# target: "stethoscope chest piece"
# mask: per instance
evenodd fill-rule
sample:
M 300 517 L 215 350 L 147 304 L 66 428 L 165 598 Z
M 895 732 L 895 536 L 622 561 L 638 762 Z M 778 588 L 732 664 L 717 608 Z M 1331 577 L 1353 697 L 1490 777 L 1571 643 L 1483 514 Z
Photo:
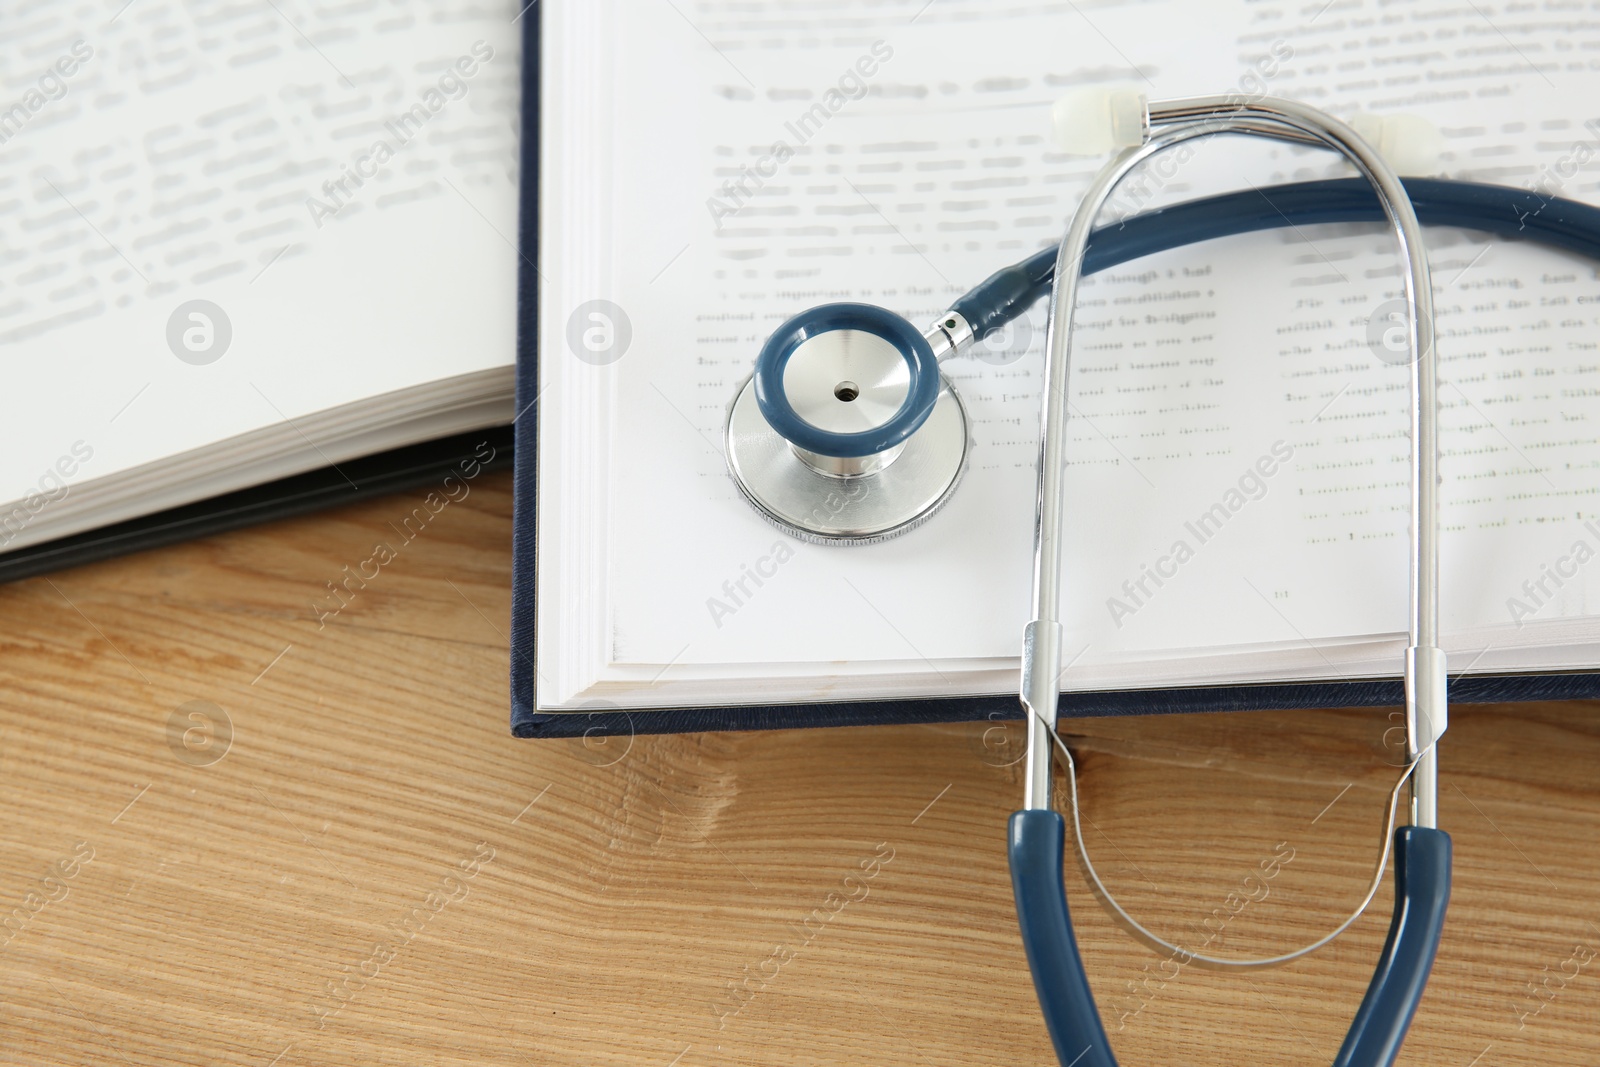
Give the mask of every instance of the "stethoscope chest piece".
M 741 387 L 728 412 L 725 443 L 728 466 L 743 495 L 768 520 L 799 538 L 816 542 L 870 543 L 908 531 L 935 513 L 949 497 L 964 470 L 968 446 L 967 415 L 952 385 L 941 376 L 931 343 L 904 318 L 872 305 L 830 304 L 801 313 L 780 326 L 764 346 L 752 377 Z

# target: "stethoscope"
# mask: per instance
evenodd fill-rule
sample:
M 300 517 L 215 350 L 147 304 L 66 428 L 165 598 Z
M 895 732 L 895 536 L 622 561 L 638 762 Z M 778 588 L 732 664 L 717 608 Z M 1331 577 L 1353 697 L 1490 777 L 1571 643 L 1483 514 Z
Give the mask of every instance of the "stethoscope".
M 1396 897 L 1390 930 L 1372 980 L 1335 1062 L 1336 1067 L 1389 1065 L 1397 1054 L 1433 965 L 1450 892 L 1451 840 L 1437 825 L 1437 743 L 1447 727 L 1446 657 L 1438 642 L 1438 483 L 1436 368 L 1431 280 L 1421 222 L 1528 238 L 1600 259 L 1600 209 L 1512 188 L 1400 177 L 1368 139 L 1403 155 L 1419 136 L 1415 125 L 1366 122 L 1363 132 L 1305 104 L 1272 98 L 1202 97 L 1151 103 L 1132 91 L 1086 96 L 1056 107 L 1056 126 L 1096 152 L 1121 147 L 1084 194 L 1063 241 L 993 275 L 921 331 L 894 312 L 866 304 L 834 303 L 797 314 L 772 333 L 728 411 L 725 454 L 736 485 L 763 517 L 798 537 L 822 543 L 869 543 L 902 534 L 930 518 L 950 498 L 967 464 L 968 418 L 956 390 L 938 369 L 1049 292 L 1034 530 L 1033 617 L 1023 632 L 1020 697 L 1028 718 L 1024 806 L 1009 821 L 1009 853 L 1019 925 L 1045 1020 L 1062 1067 L 1114 1067 L 1115 1061 L 1079 956 L 1062 882 L 1066 820 L 1051 807 L 1053 747 L 1067 762 L 1075 841 L 1100 898 L 1137 934 L 1181 963 L 1255 968 L 1287 962 L 1327 944 L 1358 918 L 1375 894 L 1392 848 Z M 1158 251 L 1217 237 L 1291 225 L 1386 220 L 1402 258 L 1410 380 L 1410 626 L 1404 661 L 1407 767 L 1391 793 L 1382 854 L 1362 904 L 1329 935 L 1297 951 L 1253 961 L 1208 956 L 1165 941 L 1135 921 L 1103 886 L 1083 845 L 1072 756 L 1055 731 L 1063 663 L 1060 595 L 1067 372 L 1079 277 Z M 1094 230 L 1094 222 L 1121 180 L 1151 157 L 1180 143 L 1226 132 L 1333 148 L 1353 164 L 1363 178 L 1296 183 L 1190 201 Z M 1410 781 L 1408 825 L 1394 826 L 1400 789 Z

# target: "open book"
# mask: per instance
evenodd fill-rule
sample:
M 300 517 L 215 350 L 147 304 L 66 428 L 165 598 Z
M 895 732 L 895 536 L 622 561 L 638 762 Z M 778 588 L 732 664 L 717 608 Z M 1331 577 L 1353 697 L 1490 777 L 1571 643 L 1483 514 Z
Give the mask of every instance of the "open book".
M 314 5 L 294 0 L 200 11 L 174 0 L 7 17 L 0 57 L 0 398 L 0 554 L 385 450 L 509 422 L 513 414 L 521 51 L 516 4 Z
M 945 510 L 909 534 L 864 548 L 803 544 L 765 524 L 735 490 L 721 453 L 724 413 L 770 330 L 800 308 L 840 298 L 880 303 L 922 324 L 996 269 L 1058 239 L 1100 160 L 1060 156 L 1048 144 L 1049 105 L 1070 87 L 1130 83 L 1156 98 L 1237 91 L 1299 98 L 1336 114 L 1411 112 L 1441 129 L 1444 174 L 1592 201 L 1600 194 L 1600 75 L 1585 58 L 1600 45 L 1600 18 L 1556 13 L 1492 19 L 1471 6 L 1189 4 L 1183 0 L 994 6 L 971 0 L 871 5 L 636 5 L 600 1 L 544 7 L 537 472 L 536 663 L 518 700 L 539 712 L 1013 693 L 1028 598 L 1044 308 L 945 367 L 973 419 L 970 465 Z M 1095 690 L 1399 676 L 1407 616 L 1407 374 L 1372 343 L 1399 288 L 1399 265 L 1387 231 L 1375 226 L 1288 229 L 1193 246 L 1093 276 L 1083 285 L 1070 381 L 1064 690 Z M 1442 620 L 1451 673 L 1550 671 L 1600 665 L 1600 271 L 1577 257 L 1460 230 L 1429 231 L 1441 350 Z M 1223 137 L 1154 166 L 1111 204 L 1125 213 L 1219 191 L 1353 173 L 1329 153 Z

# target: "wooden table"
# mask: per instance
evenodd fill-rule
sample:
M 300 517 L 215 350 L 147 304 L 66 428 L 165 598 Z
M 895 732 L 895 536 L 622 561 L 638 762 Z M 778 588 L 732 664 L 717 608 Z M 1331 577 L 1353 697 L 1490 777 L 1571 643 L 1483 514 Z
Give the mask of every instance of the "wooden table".
M 0 763 L 1 1062 L 30 1064 L 453 1065 L 1049 1064 L 1051 1056 L 1014 926 L 1002 831 L 1021 789 L 1006 733 L 965 726 L 653 737 L 599 744 L 517 741 L 507 735 L 510 482 L 493 474 L 441 514 L 338 614 L 319 625 L 315 605 L 421 498 L 401 495 L 1 588 Z M 1377 846 L 1397 734 L 1389 711 L 1087 720 L 1071 723 L 1092 855 L 1110 885 L 1154 928 L 1225 953 L 1269 953 L 1320 936 L 1361 896 Z M 1591 1064 L 1600 1059 L 1599 706 L 1457 707 L 1443 753 L 1442 822 L 1455 838 L 1455 893 L 1438 965 L 1401 1060 L 1414 1065 Z M 1388 882 L 1365 917 L 1328 949 L 1287 967 L 1239 974 L 1174 967 L 1122 933 L 1071 870 L 1068 891 L 1099 1003 L 1124 1065 L 1328 1063 L 1359 1000 L 1388 925 Z M 1254 899 L 1209 923 L 1235 891 Z

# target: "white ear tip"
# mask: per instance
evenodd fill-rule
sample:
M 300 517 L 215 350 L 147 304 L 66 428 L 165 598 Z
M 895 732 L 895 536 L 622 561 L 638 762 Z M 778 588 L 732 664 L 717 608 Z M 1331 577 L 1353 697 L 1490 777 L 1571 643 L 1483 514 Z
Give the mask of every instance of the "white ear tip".
M 1093 87 L 1073 91 L 1054 102 L 1051 112 L 1053 139 L 1059 150 L 1075 155 L 1096 156 L 1143 143 L 1147 130 L 1147 99 L 1137 90 Z
M 1376 115 L 1361 113 L 1352 117 L 1350 126 L 1402 176 L 1420 176 L 1437 173 L 1444 146 L 1443 136 L 1433 124 L 1420 116 L 1405 114 Z

